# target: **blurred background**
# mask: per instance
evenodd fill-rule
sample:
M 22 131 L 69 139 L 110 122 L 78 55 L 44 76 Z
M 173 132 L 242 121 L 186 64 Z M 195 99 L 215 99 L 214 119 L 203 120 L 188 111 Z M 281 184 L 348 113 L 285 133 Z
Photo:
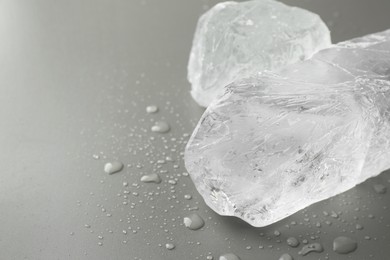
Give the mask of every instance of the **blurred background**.
M 264 228 L 254 228 L 236 218 L 219 216 L 206 206 L 187 175 L 182 158 L 184 146 L 203 111 L 192 99 L 189 93 L 190 86 L 186 79 L 186 68 L 193 35 L 198 17 L 219 1 L 197 0 L 149 0 L 107 1 L 103 0 L 65 1 L 37 0 L 33 1 L 1 0 L 0 5 L 0 159 L 2 165 L 0 175 L 0 259 L 213 259 L 217 259 L 222 254 L 231 252 L 243 259 L 278 259 L 285 252 L 298 259 L 390 259 L 390 217 L 388 192 L 378 192 L 378 186 L 389 187 L 390 173 L 384 173 L 343 194 L 311 206 L 279 222 Z M 390 2 L 386 0 L 283 0 L 286 4 L 299 6 L 319 14 L 331 30 L 333 43 L 390 28 Z M 357 250 L 349 255 L 339 255 L 332 251 L 333 238 L 341 235 L 348 236 L 359 242 Z M 206 221 L 202 230 L 192 231 L 183 226 L 183 218 L 195 212 Z M 298 252 L 305 243 L 321 242 L 325 252 L 299 256 Z M 111 175 L 104 172 L 104 164 L 116 161 L 123 162 L 124 170 Z M 158 121 L 168 122 L 171 127 L 169 133 L 154 133 L 150 128 Z M 158 173 L 163 181 L 159 184 L 140 182 L 141 175 Z M 295 237 L 301 242 L 298 248 L 290 248 L 285 241 L 289 237 Z M 157 113 L 147 113 L 146 106 L 157 105 Z

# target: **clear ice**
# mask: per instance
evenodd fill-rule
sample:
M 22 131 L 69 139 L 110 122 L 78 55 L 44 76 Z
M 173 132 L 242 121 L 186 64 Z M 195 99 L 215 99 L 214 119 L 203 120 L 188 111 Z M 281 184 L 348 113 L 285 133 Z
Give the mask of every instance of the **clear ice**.
M 246 79 L 239 80 L 226 87 L 225 93 L 207 108 L 190 139 L 185 152 L 185 164 L 198 190 L 209 206 L 219 214 L 236 216 L 255 226 L 266 226 L 282 219 L 314 203 L 345 191 L 390 167 L 390 30 L 337 44 L 314 55 L 311 59 L 287 66 L 274 72 L 263 72 Z
M 330 32 L 319 16 L 304 9 L 288 6 L 273 0 L 255 0 L 239 3 L 231 1 L 218 4 L 201 16 L 198 22 L 194 38 L 188 66 L 188 79 L 192 86 L 191 94 L 197 103 L 202 106 L 207 107 L 214 98 L 223 93 L 223 88 L 228 84 L 240 78 L 265 70 L 273 70 L 309 57 L 320 49 L 330 47 Z

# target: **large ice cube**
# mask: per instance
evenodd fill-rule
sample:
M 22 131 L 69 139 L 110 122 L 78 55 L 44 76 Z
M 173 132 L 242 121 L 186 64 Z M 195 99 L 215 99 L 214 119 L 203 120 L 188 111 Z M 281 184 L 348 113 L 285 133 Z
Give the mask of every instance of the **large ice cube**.
M 186 148 L 185 155 L 186 166 L 197 188 L 209 206 L 220 214 L 237 216 L 255 226 L 264 226 L 275 222 L 311 204 L 343 192 L 390 167 L 390 30 L 341 43 L 317 53 L 311 59 L 288 66 L 274 73 L 264 72 L 250 78 L 235 82 L 226 88 L 225 94 L 211 104 L 203 115 Z
M 303 9 L 288 6 L 274 0 L 256 0 L 239 3 L 235 2 L 226 2 L 218 4 L 200 17 L 194 38 L 188 66 L 188 79 L 192 84 L 192 96 L 199 105 L 206 107 L 217 96 L 222 93 L 225 86 L 235 80 L 266 69 L 271 70 L 307 58 L 317 51 L 330 46 L 330 32 L 319 16 Z

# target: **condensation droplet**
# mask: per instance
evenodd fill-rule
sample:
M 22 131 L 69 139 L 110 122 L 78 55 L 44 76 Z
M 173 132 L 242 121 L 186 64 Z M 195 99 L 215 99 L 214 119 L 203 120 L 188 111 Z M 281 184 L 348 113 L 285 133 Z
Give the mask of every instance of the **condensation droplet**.
M 159 175 L 155 173 L 151 173 L 153 174 L 150 174 L 142 176 L 140 180 L 145 183 L 160 183 L 161 181 L 161 179 Z
M 357 242 L 352 239 L 348 237 L 341 236 L 336 238 L 335 238 L 333 242 L 333 249 L 336 253 L 343 254 L 347 254 L 352 252 L 356 250 L 357 248 Z
M 297 247 L 299 244 L 299 242 L 297 238 L 293 237 L 289 237 L 287 240 L 287 244 L 291 247 Z
M 358 230 L 362 230 L 364 227 L 362 225 L 358 224 L 356 224 L 355 228 Z
M 146 112 L 149 113 L 154 113 L 158 112 L 158 107 L 154 105 L 150 105 L 146 107 Z
M 280 260 L 293 260 L 293 257 L 289 254 L 286 253 L 282 255 L 279 259 Z
M 385 186 L 381 184 L 375 184 L 377 185 L 373 185 L 375 186 L 373 187 L 376 193 L 381 194 L 385 194 L 387 190 L 386 186 Z
M 170 127 L 168 123 L 163 121 L 159 121 L 157 122 L 151 127 L 151 131 L 153 132 L 160 133 L 167 133 L 170 129 Z
M 117 161 L 113 161 L 115 162 L 110 162 L 106 163 L 104 167 L 104 171 L 109 174 L 112 174 L 118 172 L 122 170 L 124 165 L 122 164 L 124 163 Z
M 319 252 L 317 253 L 323 252 L 323 246 L 321 244 L 317 243 L 314 243 L 303 246 L 303 248 L 297 253 L 300 255 L 306 255 L 311 252 Z
M 202 217 L 201 217 L 197 214 L 195 213 L 187 217 L 184 217 L 183 221 L 185 226 L 189 229 L 192 230 L 197 230 L 203 227 L 205 223 Z
M 166 249 L 171 250 L 173 250 L 175 247 L 175 245 L 171 243 L 168 243 L 165 245 Z
M 240 258 L 236 255 L 232 253 L 228 253 L 228 254 L 221 255 L 219 258 L 219 260 L 240 260 Z

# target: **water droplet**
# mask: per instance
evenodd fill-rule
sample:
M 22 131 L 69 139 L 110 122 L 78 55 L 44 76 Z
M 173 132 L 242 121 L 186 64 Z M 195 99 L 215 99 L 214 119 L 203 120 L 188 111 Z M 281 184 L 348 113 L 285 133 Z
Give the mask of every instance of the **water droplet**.
M 213 260 L 213 256 L 209 255 L 205 258 L 208 260 Z
M 297 238 L 293 237 L 289 237 L 287 240 L 287 244 L 292 247 L 297 247 L 299 244 L 299 242 Z
M 122 164 L 124 163 L 117 161 L 113 161 L 115 162 L 110 162 L 106 163 L 104 167 L 104 171 L 109 174 L 112 174 L 118 172 L 122 170 L 124 165 Z
M 363 226 L 359 224 L 356 224 L 355 228 L 358 230 L 362 230 L 363 228 Z
M 287 254 L 283 254 L 279 259 L 280 260 L 293 260 L 293 257 L 290 255 L 286 253 Z
M 203 219 L 198 214 L 194 213 L 188 217 L 184 217 L 183 221 L 185 226 L 189 229 L 192 230 L 197 230 L 203 227 L 204 225 L 205 224 Z
M 151 127 L 151 131 L 153 132 L 160 133 L 165 133 L 169 131 L 170 129 L 170 127 L 168 123 L 163 121 L 159 121 L 157 122 L 156 122 L 154 126 Z
M 166 249 L 171 250 L 173 250 L 175 247 L 175 245 L 171 243 L 168 243 L 165 245 Z
M 276 230 L 274 231 L 274 235 L 278 237 L 279 236 L 281 235 L 280 231 Z
M 145 183 L 160 183 L 161 181 L 161 179 L 159 175 L 155 173 L 151 173 L 153 174 L 150 174 L 142 176 L 140 180 Z
M 191 200 L 192 198 L 193 197 L 189 194 L 185 194 L 184 197 L 186 200 Z
M 146 112 L 149 113 L 154 113 L 158 112 L 158 107 L 154 105 L 150 105 L 146 107 Z
M 381 194 L 385 194 L 387 190 L 386 186 L 385 186 L 381 184 L 376 184 L 375 186 L 374 184 L 374 189 L 376 193 Z
M 333 242 L 333 249 L 336 253 L 343 254 L 347 254 L 352 252 L 356 250 L 357 248 L 357 242 L 352 239 L 348 237 L 341 236 L 336 238 L 335 238 Z
M 219 260 L 240 260 L 240 259 L 237 255 L 230 253 L 222 255 L 219 258 Z
M 317 253 L 323 252 L 323 248 L 321 244 L 317 243 L 314 243 L 306 245 L 297 253 L 300 255 L 306 255 L 311 252 L 319 252 Z
M 174 185 L 176 185 L 178 183 L 174 180 L 168 180 L 168 183 Z

